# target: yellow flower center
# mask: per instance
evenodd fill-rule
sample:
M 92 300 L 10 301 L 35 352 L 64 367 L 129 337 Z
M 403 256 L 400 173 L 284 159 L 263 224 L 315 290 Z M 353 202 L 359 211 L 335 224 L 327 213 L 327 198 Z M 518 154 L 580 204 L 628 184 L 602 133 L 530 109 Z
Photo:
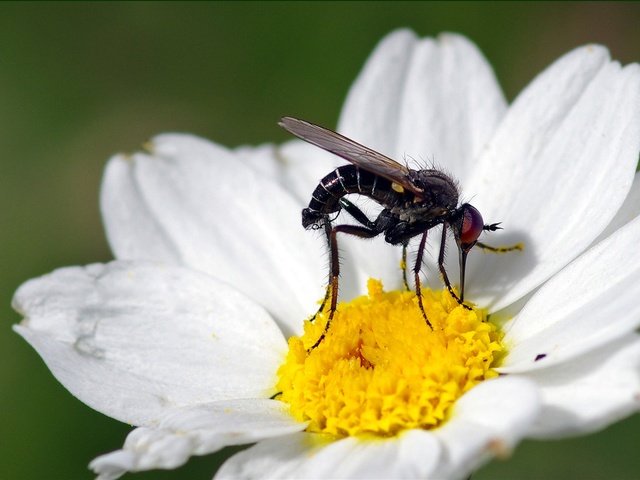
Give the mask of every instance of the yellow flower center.
M 368 283 L 368 295 L 338 305 L 325 339 L 314 349 L 308 350 L 322 334 L 327 318 L 327 312 L 319 313 L 314 322 L 306 321 L 303 336 L 289 338 L 289 351 L 285 362 L 278 371 L 278 399 L 289 404 L 292 414 L 301 421 L 310 422 L 307 431 L 328 433 L 340 436 L 364 435 L 393 436 L 404 430 L 416 428 L 429 429 L 441 424 L 458 398 L 481 381 L 498 375 L 492 368 L 505 353 L 501 333 L 493 324 L 486 322 L 486 313 L 478 309 L 468 310 L 461 306 L 445 291 L 423 290 L 423 304 L 433 328 L 427 325 L 419 309 L 415 293 L 410 291 L 384 292 L 380 281 L 370 279 Z

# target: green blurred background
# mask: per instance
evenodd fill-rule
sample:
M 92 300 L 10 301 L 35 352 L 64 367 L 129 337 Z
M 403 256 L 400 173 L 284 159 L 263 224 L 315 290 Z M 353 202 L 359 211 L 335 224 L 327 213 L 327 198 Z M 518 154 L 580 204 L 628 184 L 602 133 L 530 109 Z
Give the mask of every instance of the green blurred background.
M 478 44 L 492 64 L 509 99 L 513 98 L 537 72 L 570 48 L 589 42 L 605 43 L 622 63 L 640 60 L 640 4 L 558 3 L 261 3 L 0 3 L 0 182 L 0 251 L 3 257 L 0 290 L 4 321 L 0 333 L 0 479 L 77 479 L 93 477 L 85 466 L 95 455 L 119 448 L 130 428 L 90 410 L 57 383 L 34 351 L 9 328 L 20 319 L 9 307 L 12 292 L 23 281 L 61 266 L 110 260 L 98 210 L 98 194 L 102 167 L 114 152 L 133 150 L 153 134 L 168 131 L 192 132 L 231 146 L 283 140 L 287 137 L 275 124 L 282 114 L 292 114 L 334 126 L 347 90 L 376 42 L 393 28 L 408 26 L 425 36 L 448 30 L 466 34 Z M 593 436 L 554 442 L 524 442 L 508 461 L 497 461 L 481 470 L 473 479 L 603 478 L 640 478 L 639 436 L 640 416 L 636 416 Z M 126 478 L 210 479 L 220 460 L 210 456 L 196 459 L 178 471 L 137 474 Z

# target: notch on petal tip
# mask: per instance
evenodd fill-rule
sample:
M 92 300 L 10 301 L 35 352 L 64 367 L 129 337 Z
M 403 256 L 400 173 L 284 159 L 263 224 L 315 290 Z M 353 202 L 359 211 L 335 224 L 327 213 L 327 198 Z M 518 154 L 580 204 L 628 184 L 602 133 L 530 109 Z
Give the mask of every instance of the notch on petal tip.
M 142 149 L 148 152 L 149 153 L 153 154 L 155 149 L 155 146 L 152 140 L 148 140 L 142 144 Z
M 495 438 L 489 441 L 487 445 L 487 449 L 497 458 L 502 460 L 506 460 L 511 456 L 512 450 L 503 439 Z

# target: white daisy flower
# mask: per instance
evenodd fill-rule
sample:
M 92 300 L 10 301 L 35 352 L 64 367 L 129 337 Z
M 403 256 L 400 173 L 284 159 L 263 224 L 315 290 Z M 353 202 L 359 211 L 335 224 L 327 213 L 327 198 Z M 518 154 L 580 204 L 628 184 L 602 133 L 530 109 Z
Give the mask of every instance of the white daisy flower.
M 591 45 L 573 50 L 545 70 L 508 107 L 488 64 L 472 43 L 456 34 L 424 40 L 403 29 L 383 39 L 349 93 L 337 130 L 391 157 L 433 161 L 458 179 L 463 192 L 489 222 L 501 222 L 505 230 L 485 234 L 490 245 L 524 242 L 525 251 L 506 254 L 471 252 L 466 283 L 467 298 L 480 308 L 467 311 L 440 290 L 442 283 L 431 264 L 424 305 L 435 328 L 428 330 L 409 292 L 401 291 L 400 251 L 381 240 L 340 239 L 343 256 L 339 309 L 324 342 L 309 352 L 304 348 L 316 339 L 322 322 L 307 325 L 303 338 L 303 320 L 314 312 L 326 278 L 323 238 L 302 229 L 299 216 L 318 180 L 343 161 L 297 139 L 283 145 L 231 150 L 188 135 L 162 135 L 151 140 L 147 153 L 114 156 L 106 168 L 101 201 L 108 238 L 117 259 L 111 263 L 65 268 L 23 284 L 14 297 L 14 307 L 26 317 L 15 329 L 36 349 L 56 377 L 78 398 L 100 412 L 135 426 L 121 450 L 96 458 L 90 467 L 106 480 L 128 472 L 181 466 L 192 455 L 205 455 L 230 445 L 256 444 L 227 460 L 215 478 L 464 478 L 493 456 L 504 456 L 523 438 L 548 438 L 593 432 L 640 409 L 640 306 L 636 301 L 640 291 L 640 181 L 634 177 L 640 146 L 640 67 L 613 62 L 605 48 Z

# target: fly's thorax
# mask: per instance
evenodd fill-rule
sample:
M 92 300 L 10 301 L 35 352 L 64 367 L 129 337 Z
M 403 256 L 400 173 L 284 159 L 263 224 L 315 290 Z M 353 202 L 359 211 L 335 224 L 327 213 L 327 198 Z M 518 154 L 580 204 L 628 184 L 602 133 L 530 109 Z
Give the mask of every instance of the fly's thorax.
M 414 199 L 415 206 L 423 206 L 426 208 L 444 208 L 448 210 L 453 210 L 457 206 L 459 195 L 458 188 L 455 181 L 444 172 L 437 170 L 413 170 L 408 174 L 413 185 L 423 193 Z
M 436 206 L 434 207 L 431 202 L 413 203 L 393 209 L 393 212 L 397 217 L 399 221 L 411 224 L 424 224 L 426 229 L 430 225 L 440 223 L 439 219 L 443 219 L 449 214 L 449 209 Z

